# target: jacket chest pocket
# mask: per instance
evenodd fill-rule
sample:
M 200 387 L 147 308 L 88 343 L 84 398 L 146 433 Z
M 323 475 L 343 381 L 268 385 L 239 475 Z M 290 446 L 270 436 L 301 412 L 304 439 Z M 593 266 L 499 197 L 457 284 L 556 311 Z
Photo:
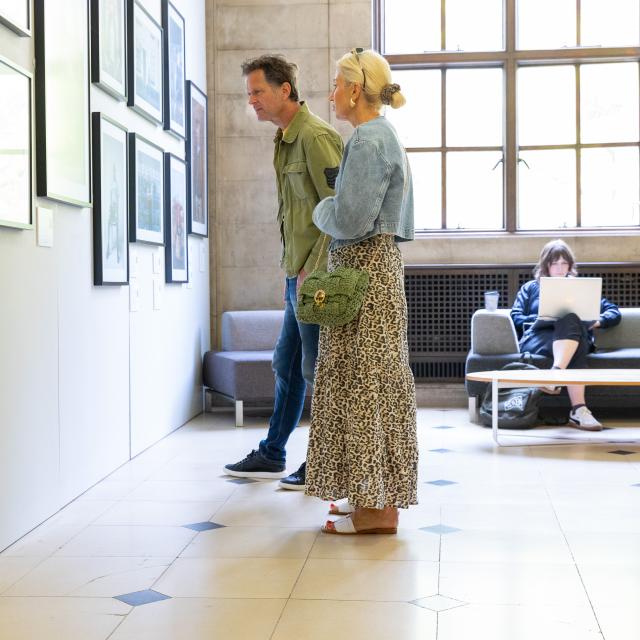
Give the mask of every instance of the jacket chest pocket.
M 311 189 L 312 184 L 305 162 L 294 162 L 285 166 L 283 170 L 286 182 L 290 187 L 293 194 L 297 199 L 304 199 L 309 198 L 312 192 Z

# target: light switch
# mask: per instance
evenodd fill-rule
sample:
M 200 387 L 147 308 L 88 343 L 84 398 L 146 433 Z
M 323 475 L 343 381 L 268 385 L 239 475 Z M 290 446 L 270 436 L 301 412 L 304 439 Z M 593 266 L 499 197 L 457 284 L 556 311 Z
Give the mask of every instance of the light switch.
M 42 207 L 36 207 L 37 221 L 37 245 L 43 247 L 53 247 L 53 210 Z
M 130 312 L 138 312 L 140 309 L 140 288 L 136 280 L 130 279 L 129 287 L 130 301 Z
M 154 310 L 160 310 L 162 303 L 162 286 L 160 280 L 157 278 L 153 278 L 153 306 Z
M 200 272 L 205 272 L 207 268 L 208 259 L 207 258 L 207 249 L 205 244 L 206 240 L 200 245 Z
M 162 271 L 162 261 L 164 256 L 164 252 L 163 248 L 159 248 L 152 253 L 153 265 L 153 274 L 160 274 Z
M 186 288 L 191 289 L 193 288 L 194 272 L 194 266 L 192 261 L 189 261 L 188 268 L 188 281 L 186 284 Z
M 130 248 L 129 259 L 129 263 L 130 279 L 138 277 L 139 266 L 139 262 L 138 253 L 134 250 Z

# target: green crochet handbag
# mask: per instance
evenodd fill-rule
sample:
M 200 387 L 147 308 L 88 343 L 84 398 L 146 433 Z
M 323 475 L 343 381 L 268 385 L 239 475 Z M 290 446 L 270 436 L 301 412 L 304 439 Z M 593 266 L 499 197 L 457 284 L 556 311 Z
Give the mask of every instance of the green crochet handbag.
M 339 267 L 333 271 L 328 272 L 317 269 L 317 265 L 323 252 L 324 246 L 324 241 L 315 268 L 304 280 L 297 294 L 297 318 L 300 322 L 332 327 L 341 326 L 353 321 L 361 307 L 367 290 L 370 275 L 365 271 L 347 267 Z
M 340 267 L 330 272 L 315 270 L 305 278 L 298 292 L 297 311 L 297 319 L 304 323 L 309 323 L 332 327 L 341 326 L 351 322 L 357 315 L 365 296 L 369 280 L 369 274 L 365 271 L 344 267 Z

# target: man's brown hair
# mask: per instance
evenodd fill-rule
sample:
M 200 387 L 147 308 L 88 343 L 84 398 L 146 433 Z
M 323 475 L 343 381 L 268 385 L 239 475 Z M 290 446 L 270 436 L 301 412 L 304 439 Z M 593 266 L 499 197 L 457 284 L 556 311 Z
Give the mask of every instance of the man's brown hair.
M 262 70 L 268 83 L 277 88 L 285 83 L 289 84 L 291 89 L 289 97 L 292 101 L 299 102 L 299 96 L 297 86 L 297 78 L 298 66 L 294 63 L 290 63 L 282 55 L 270 55 L 266 54 L 250 60 L 245 61 L 242 65 L 242 73 L 244 77 L 255 71 Z

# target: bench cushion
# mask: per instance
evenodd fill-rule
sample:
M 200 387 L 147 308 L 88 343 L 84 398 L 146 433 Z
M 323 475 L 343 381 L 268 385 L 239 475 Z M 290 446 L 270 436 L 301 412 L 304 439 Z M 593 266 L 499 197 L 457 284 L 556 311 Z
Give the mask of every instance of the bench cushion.
M 238 400 L 261 400 L 274 399 L 274 376 L 271 364 L 274 351 L 268 350 L 261 351 L 247 351 L 207 352 L 204 357 L 203 364 L 203 382 L 205 386 L 225 395 Z

